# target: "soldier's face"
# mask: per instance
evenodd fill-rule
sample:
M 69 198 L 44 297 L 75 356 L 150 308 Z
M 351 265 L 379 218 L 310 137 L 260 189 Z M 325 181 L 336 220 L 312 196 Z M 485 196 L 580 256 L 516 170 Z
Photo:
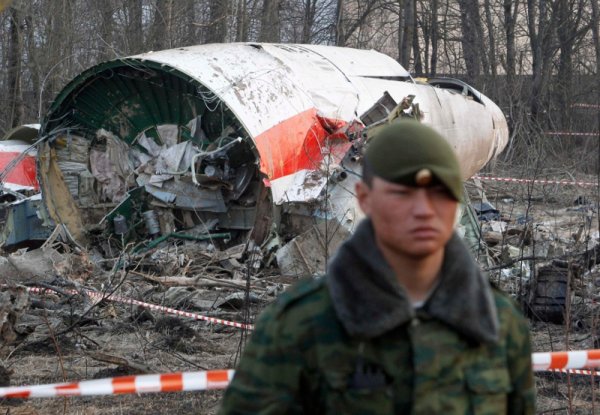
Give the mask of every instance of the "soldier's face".
M 371 218 L 375 233 L 376 241 L 381 248 L 395 255 L 405 256 L 415 259 L 433 255 L 444 249 L 446 244 L 452 235 L 458 204 L 443 186 L 419 187 L 413 187 L 392 183 L 374 176 L 371 188 L 361 181 L 356 186 L 357 197 L 362 210 Z

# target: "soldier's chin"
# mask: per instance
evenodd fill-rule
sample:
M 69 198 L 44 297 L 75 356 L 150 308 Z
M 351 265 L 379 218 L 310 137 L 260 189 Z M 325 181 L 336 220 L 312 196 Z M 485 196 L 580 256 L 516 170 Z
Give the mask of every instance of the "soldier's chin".
M 444 246 L 440 246 L 438 242 L 428 241 L 427 243 L 419 242 L 412 244 L 408 247 L 403 247 L 395 250 L 400 255 L 412 258 L 413 259 L 424 259 L 433 255 L 434 255 L 441 250 L 443 250 Z

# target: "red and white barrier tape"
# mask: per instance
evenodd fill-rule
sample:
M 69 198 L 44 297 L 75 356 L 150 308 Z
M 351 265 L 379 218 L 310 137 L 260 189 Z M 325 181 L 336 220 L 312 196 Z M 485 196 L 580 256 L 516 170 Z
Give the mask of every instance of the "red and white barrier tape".
M 533 371 L 543 371 L 555 369 L 579 369 L 600 367 L 600 349 L 596 349 L 594 350 L 556 352 L 543 352 L 533 353 L 532 355 Z
M 213 389 L 225 389 L 233 377 L 234 370 L 216 370 L 212 371 L 184 372 L 177 373 L 127 376 L 76 382 L 17 387 L 0 387 L 0 398 L 40 398 L 64 396 L 83 396 L 129 394 L 140 393 L 163 392 L 197 391 Z
M 253 330 L 255 326 L 249 324 L 234 322 L 212 317 L 205 316 L 195 313 L 179 310 L 172 308 L 144 302 L 120 296 L 114 294 L 107 296 L 101 293 L 86 290 L 86 294 L 93 298 L 102 299 L 107 299 L 112 301 L 144 307 L 156 311 L 191 318 L 197 320 L 205 321 L 216 324 L 229 326 L 244 329 Z
M 600 132 L 545 132 L 544 134 L 548 136 L 581 136 L 592 137 L 596 137 L 600 135 Z
M 244 329 L 253 330 L 254 326 L 250 324 L 241 323 L 229 321 L 212 317 L 205 316 L 195 313 L 179 310 L 164 306 L 148 303 L 133 299 L 119 296 L 115 294 L 110 295 L 85 289 L 82 291 L 90 297 L 96 299 L 97 301 L 106 300 L 144 307 L 156 311 L 171 314 L 208 322 L 215 324 L 224 325 Z M 55 291 L 46 288 L 34 287 L 25 287 L 29 292 L 40 293 L 55 293 Z M 70 294 L 79 294 L 79 292 L 75 290 L 63 290 Z
M 533 179 L 524 179 L 510 178 L 500 177 L 478 176 L 473 176 L 472 179 L 478 179 L 484 181 L 511 182 L 517 183 L 536 184 L 554 184 L 563 185 L 586 186 L 597 186 L 599 183 L 579 181 L 555 180 Z
M 47 397 L 109 395 L 160 392 L 196 391 L 212 389 L 225 389 L 232 379 L 235 371 L 231 370 L 222 370 L 129 376 L 66 383 L 13 387 L 0 387 L 0 398 L 42 398 Z M 532 354 L 533 371 L 553 371 L 589 375 L 600 375 L 600 372 L 581 369 L 600 367 L 600 350 L 589 350 L 585 351 L 551 352 L 538 352 Z

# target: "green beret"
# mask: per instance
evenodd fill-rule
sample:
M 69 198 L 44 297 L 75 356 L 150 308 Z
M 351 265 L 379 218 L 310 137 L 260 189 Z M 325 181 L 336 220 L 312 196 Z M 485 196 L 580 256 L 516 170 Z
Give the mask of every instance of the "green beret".
M 453 197 L 460 202 L 462 198 L 462 181 L 460 167 L 454 151 L 450 145 L 440 134 L 430 127 L 413 120 L 402 120 L 379 129 L 368 144 L 365 153 L 365 162 L 374 175 L 387 181 L 417 187 L 440 183 L 445 186 Z

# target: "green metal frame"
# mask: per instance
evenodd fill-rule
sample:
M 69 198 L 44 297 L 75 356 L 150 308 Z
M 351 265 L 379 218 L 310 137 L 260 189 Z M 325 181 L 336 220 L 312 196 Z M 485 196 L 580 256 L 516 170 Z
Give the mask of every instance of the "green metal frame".
M 209 109 L 204 98 L 212 93 L 196 79 L 178 70 L 150 61 L 143 61 L 129 58 L 106 62 L 88 69 L 72 80 L 57 96 L 51 106 L 42 124 L 42 134 L 46 135 L 57 128 L 66 126 L 91 139 L 98 129 L 103 128 L 115 134 L 130 145 L 139 134 L 145 131 L 158 140 L 157 134 L 153 134 L 152 129 L 158 125 L 169 124 L 184 126 L 194 117 L 201 115 L 208 118 L 204 124 L 210 131 L 205 131 L 209 135 L 214 135 L 220 126 L 234 124 L 241 133 L 243 127 L 230 110 L 220 103 Z M 181 131 L 180 136 L 186 139 L 192 139 L 188 131 Z M 201 146 L 207 143 L 196 143 Z

